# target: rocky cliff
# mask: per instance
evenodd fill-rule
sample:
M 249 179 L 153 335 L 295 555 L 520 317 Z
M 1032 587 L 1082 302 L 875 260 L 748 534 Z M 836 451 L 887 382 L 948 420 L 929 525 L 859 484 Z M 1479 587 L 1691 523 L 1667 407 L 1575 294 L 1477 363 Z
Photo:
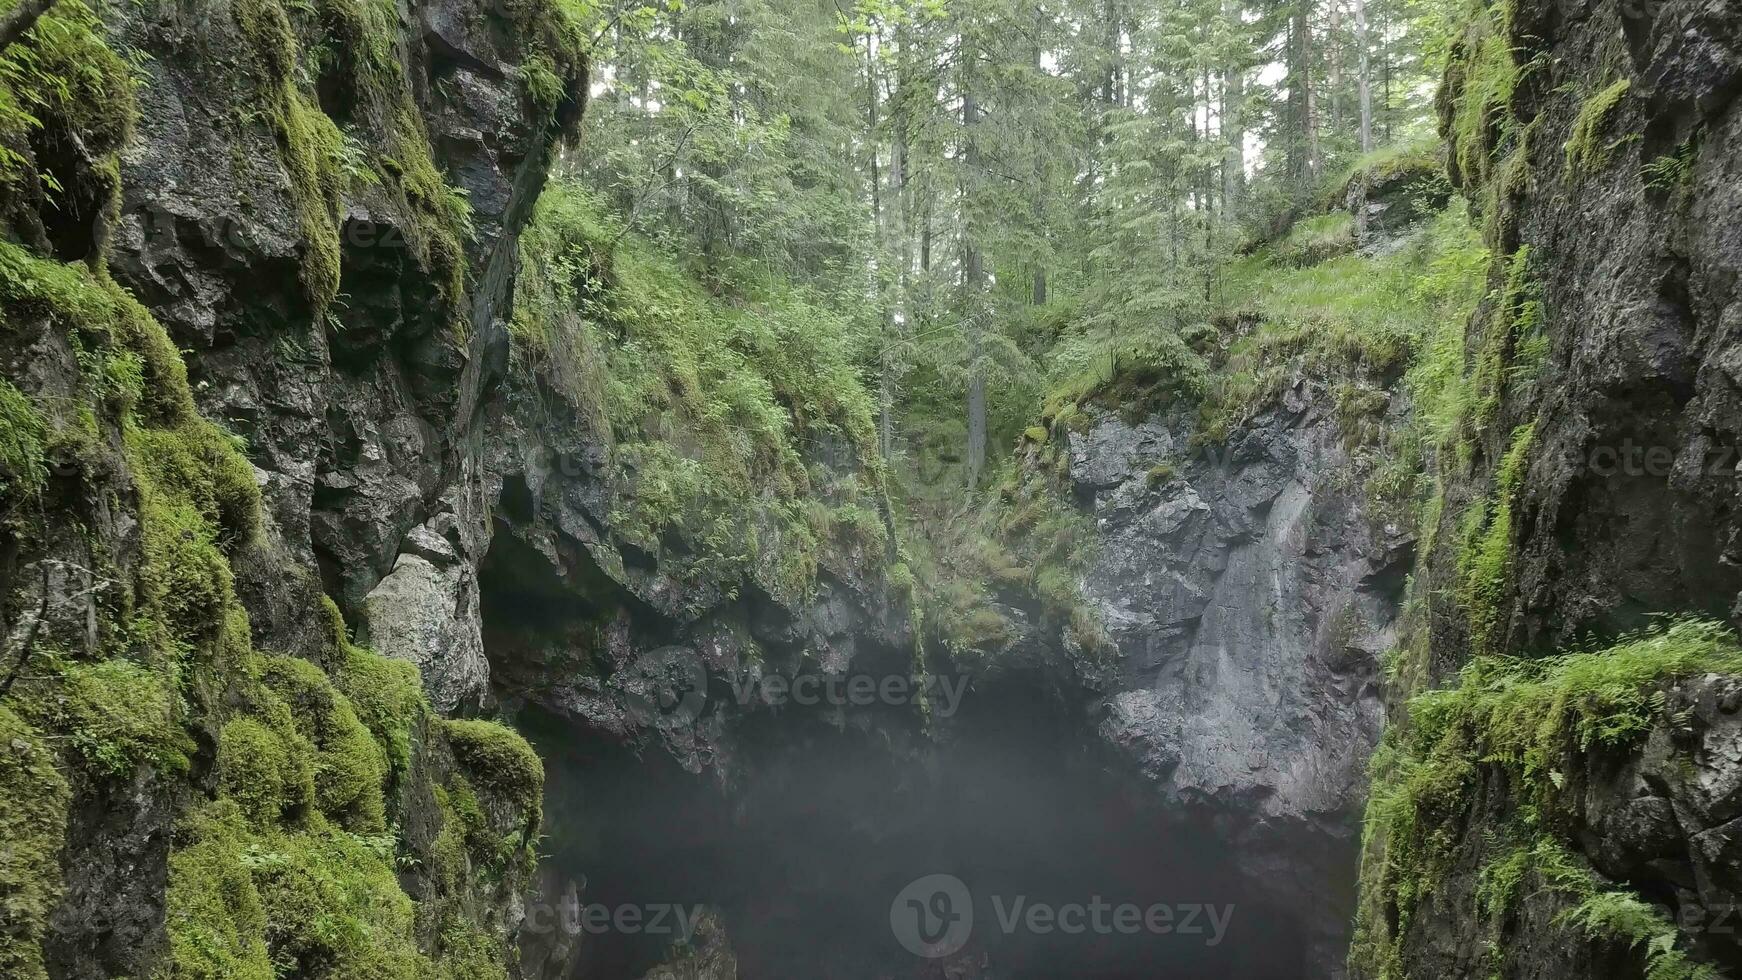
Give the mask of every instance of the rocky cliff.
M 1313 975 L 1335 973 L 1353 899 L 1347 867 L 1353 857 L 1366 760 L 1381 727 L 1378 658 L 1392 643 L 1413 538 L 1395 526 L 1376 525 L 1329 395 L 1305 381 L 1271 410 L 1208 450 L 1192 445 L 1197 419 L 1176 413 L 1133 425 L 1105 415 L 1070 441 L 1071 483 L 1091 504 L 1100 543 L 1085 588 L 1122 655 L 1099 734 L 1125 753 L 1173 810 L 1201 811 L 1224 829 L 1226 852 L 1245 875 L 1307 908 Z
M 436 3 L 146 5 L 93 11 L 68 0 L 5 56 L 0 143 L 5 350 L 5 624 L 6 829 L 3 970 L 8 976 L 565 976 L 576 938 L 527 928 L 524 905 L 574 893 L 572 879 L 534 874 L 545 770 L 519 735 L 488 721 L 443 720 L 536 709 L 578 736 L 629 747 L 654 744 L 692 771 L 728 769 L 725 727 L 758 704 L 718 696 L 727 679 L 814 663 L 907 672 L 906 614 L 888 582 L 887 514 L 862 450 L 869 415 L 828 405 L 738 463 L 739 495 L 765 501 L 742 523 L 673 481 L 693 464 L 670 446 L 707 448 L 713 436 L 647 405 L 627 421 L 576 384 L 574 346 L 587 341 L 575 291 L 611 295 L 620 273 L 595 262 L 566 278 L 552 270 L 589 246 L 544 191 L 585 106 L 582 28 L 556 5 Z M 837 382 L 815 362 L 792 367 Z
M 1375 760 L 1360 919 L 1352 962 L 1360 976 L 1715 976 L 1742 963 L 1731 929 L 1736 892 L 1735 638 L 1719 625 L 1736 617 L 1735 443 L 1736 95 L 1742 80 L 1737 9 L 1722 3 L 1521 3 L 1477 8 L 1454 50 L 1439 105 L 1454 180 L 1484 218 L 1491 292 L 1460 344 L 1462 402 L 1438 454 L 1438 494 L 1428 510 L 1384 744 Z
M 1050 409 L 1022 438 L 981 605 L 921 609 L 873 435 L 873 405 L 820 310 L 788 295 L 717 295 L 616 225 L 584 190 L 552 176 L 586 106 L 585 35 L 559 4 L 460 1 L 86 5 L 64 0 L 0 58 L 0 800 L 0 973 L 23 977 L 978 975 L 998 969 L 1140 971 L 1164 961 L 1221 975 L 1336 976 L 1351 914 L 1359 976 L 1703 976 L 1742 957 L 1732 935 L 1742 808 L 1736 609 L 1734 338 L 1737 16 L 1722 3 L 1512 2 L 1476 10 L 1453 53 L 1441 105 L 1450 177 L 1484 228 L 1484 248 L 1462 239 L 1437 157 L 1401 156 L 1358 169 L 1338 192 L 1349 212 L 1314 216 L 1224 272 L 1223 320 L 1188 339 L 1213 370 L 1195 391 L 1123 375 Z M 1067 901 L 1105 890 L 1240 902 L 1244 932 L 1228 947 L 1062 945 L 984 933 L 942 962 L 917 962 L 884 931 L 892 895 L 938 873 Z M 693 935 L 596 937 L 548 926 L 553 907 L 694 900 Z M 794 704 L 792 680 L 915 679 L 938 686 L 906 699 Z M 1363 280 L 1331 311 L 1307 279 Z M 1460 284 L 1476 264 L 1481 307 Z

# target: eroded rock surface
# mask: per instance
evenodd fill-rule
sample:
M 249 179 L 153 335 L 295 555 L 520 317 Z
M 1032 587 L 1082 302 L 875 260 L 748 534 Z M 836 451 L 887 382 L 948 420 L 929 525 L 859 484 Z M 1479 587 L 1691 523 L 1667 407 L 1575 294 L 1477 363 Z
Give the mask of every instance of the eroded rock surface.
M 1353 859 L 1368 758 L 1384 716 L 1378 685 L 1378 656 L 1393 644 L 1404 576 L 1413 552 L 1413 538 L 1395 528 L 1375 527 L 1351 456 L 1322 391 L 1303 386 L 1222 446 L 1193 445 L 1195 418 L 1185 413 L 1155 417 L 1134 426 L 1107 414 L 1070 439 L 1070 478 L 1095 520 L 1097 549 L 1084 589 L 1119 648 L 1120 664 L 1100 730 L 1172 806 L 1211 812 L 1224 822 L 1229 859 L 1257 880 L 1271 880 L 1312 910 L 1314 976 L 1338 969 L 1353 885 L 1346 863 Z

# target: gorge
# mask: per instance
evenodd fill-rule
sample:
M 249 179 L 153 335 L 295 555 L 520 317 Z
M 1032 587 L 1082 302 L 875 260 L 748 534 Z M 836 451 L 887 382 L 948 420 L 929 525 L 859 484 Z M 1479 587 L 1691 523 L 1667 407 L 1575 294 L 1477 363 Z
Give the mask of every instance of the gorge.
M 492 978 L 637 980 L 983 978 L 1714 978 L 1742 974 L 1742 664 L 1739 526 L 1742 10 L 1723 0 L 827 3 L 735 0 L 629 6 L 554 0 L 26 0 L 0 14 L 0 978 Z

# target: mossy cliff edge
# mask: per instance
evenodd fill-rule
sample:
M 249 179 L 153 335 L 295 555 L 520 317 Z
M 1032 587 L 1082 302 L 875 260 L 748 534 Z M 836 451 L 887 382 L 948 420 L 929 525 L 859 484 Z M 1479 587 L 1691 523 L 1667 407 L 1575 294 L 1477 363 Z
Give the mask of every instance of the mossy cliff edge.
M 1731 239 L 1742 128 L 1733 100 L 1742 72 L 1736 9 L 1699 3 L 1565 5 L 1512 0 L 1474 4 L 1451 51 L 1438 106 L 1450 173 L 1481 224 L 1490 260 L 1487 295 L 1458 338 L 1450 407 L 1427 460 L 1431 488 L 1399 648 L 1387 659 L 1389 724 L 1373 766 L 1351 973 L 1363 977 L 1716 977 L 1742 965 L 1731 921 L 1741 893 L 1736 755 L 1739 656 L 1735 448 L 1739 439 L 1733 282 L 1742 256 Z
M 209 370 L 191 377 L 183 348 L 252 327 L 199 300 L 223 294 L 274 322 L 282 346 L 344 326 L 344 234 L 361 220 L 392 231 L 392 268 L 429 286 L 431 318 L 457 360 L 471 336 L 469 285 L 487 250 L 472 244 L 517 232 L 473 207 L 435 164 L 427 91 L 407 67 L 435 29 L 409 31 L 404 8 L 373 2 L 286 6 L 274 1 L 118 7 L 64 0 L 0 59 L 0 514 L 5 642 L 0 681 L 0 973 L 6 976 L 299 977 L 505 977 L 512 966 L 516 906 L 531 873 L 541 822 L 542 766 L 524 739 L 492 721 L 445 721 L 432 710 L 415 667 L 357 645 L 308 552 L 306 525 L 286 527 L 289 494 L 252 463 L 261 433 L 212 416 Z M 542 154 L 577 111 L 585 73 L 575 27 L 560 10 L 527 4 L 490 12 L 457 6 L 440 12 L 496 39 L 491 56 L 539 64 L 560 88 L 506 101 L 500 122 L 524 130 L 512 158 Z M 168 249 L 198 250 L 204 259 L 173 270 Z M 177 84 L 201 79 L 204 110 Z M 182 172 L 209 174 L 206 187 L 177 185 Z M 170 171 L 166 159 L 203 149 Z

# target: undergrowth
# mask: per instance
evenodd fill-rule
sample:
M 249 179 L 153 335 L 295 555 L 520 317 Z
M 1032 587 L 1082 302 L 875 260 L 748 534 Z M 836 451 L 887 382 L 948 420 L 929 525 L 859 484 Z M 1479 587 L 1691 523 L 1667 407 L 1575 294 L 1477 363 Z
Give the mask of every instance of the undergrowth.
M 889 543 L 883 518 L 883 463 L 876 450 L 875 405 L 855 367 L 857 330 L 841 313 L 792 284 L 771 277 L 741 276 L 727 295 L 712 294 L 665 250 L 621 228 L 592 195 L 573 184 L 557 183 L 547 189 L 522 243 L 524 269 L 512 325 L 520 354 L 608 444 L 621 491 L 613 503 L 611 528 L 628 543 L 664 557 L 673 574 L 729 584 L 747 575 L 784 600 L 808 595 L 819 569 L 832 562 L 877 567 Z M 680 533 L 688 547 L 667 547 L 670 532 Z
M 1700 620 L 1678 620 L 1632 634 L 1605 648 L 1575 650 L 1539 660 L 1479 655 L 1462 670 L 1455 686 L 1416 694 L 1388 730 L 1372 764 L 1374 779 L 1365 821 L 1363 897 L 1350 962 L 1365 975 L 1391 979 L 1402 975 L 1397 942 L 1420 904 L 1436 893 L 1469 842 L 1465 836 L 1465 816 L 1481 779 L 1499 778 L 1519 803 L 1530 837 L 1524 848 L 1500 849 L 1481 874 L 1477 893 L 1483 916 L 1504 916 L 1518 899 L 1518 883 L 1532 870 L 1568 900 L 1561 923 L 1588 936 L 1640 949 L 1653 977 L 1695 978 L 1715 975 L 1677 949 L 1678 933 L 1662 913 L 1628 892 L 1603 885 L 1551 832 L 1570 804 L 1561 794 L 1570 776 L 1593 757 L 1630 752 L 1667 716 L 1665 689 L 1678 680 L 1707 673 L 1742 673 L 1742 647 L 1727 626 Z

